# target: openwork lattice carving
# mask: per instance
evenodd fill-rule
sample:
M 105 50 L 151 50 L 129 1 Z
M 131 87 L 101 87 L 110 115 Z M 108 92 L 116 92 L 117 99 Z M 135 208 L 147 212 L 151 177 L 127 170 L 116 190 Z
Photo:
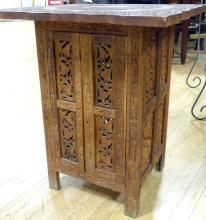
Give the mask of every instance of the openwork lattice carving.
M 58 98 L 61 99 L 69 101 L 73 101 L 75 100 L 74 89 L 74 76 L 72 64 L 72 46 L 70 41 L 66 40 L 62 40 L 56 39 L 55 42 L 55 54 L 56 66 L 57 78 Z
M 96 92 L 95 97 L 96 105 L 99 106 L 108 108 L 112 107 L 112 48 L 111 44 L 107 43 L 104 43 L 96 42 L 94 46 L 95 52 L 95 83 L 96 81 L 95 90 L 96 88 L 95 94 Z
M 152 158 L 152 148 L 154 124 L 154 114 L 150 114 L 147 118 L 144 124 L 143 133 L 143 141 L 142 154 L 141 169 L 142 173 L 146 170 L 150 163 Z
M 114 120 L 110 118 L 97 116 L 96 119 L 96 164 L 97 168 L 109 171 L 112 171 L 113 165 L 113 136 L 114 124 Z
M 146 54 L 145 52 L 144 63 L 144 74 L 145 80 L 144 78 L 145 88 L 145 101 L 146 101 L 151 98 L 155 95 L 155 89 L 156 71 L 155 73 L 156 67 L 155 69 L 156 61 L 156 37 L 157 33 L 156 29 L 150 29 L 150 31 L 146 32 L 145 46 Z
M 64 110 L 60 109 L 59 111 L 60 121 L 61 136 L 62 150 L 62 155 L 63 157 L 72 161 L 77 161 L 76 150 L 76 145 L 75 140 L 76 142 L 75 131 L 76 133 L 75 124 L 75 112 L 67 111 L 69 110 Z

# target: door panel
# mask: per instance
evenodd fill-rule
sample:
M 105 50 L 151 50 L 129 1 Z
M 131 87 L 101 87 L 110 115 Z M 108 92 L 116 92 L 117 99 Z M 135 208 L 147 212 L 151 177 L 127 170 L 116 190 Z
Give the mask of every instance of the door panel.
M 125 65 L 126 43 L 126 37 L 121 36 L 99 35 L 85 35 L 81 35 L 81 58 L 83 83 L 84 103 L 84 118 L 85 134 L 86 172 L 90 175 L 95 175 L 119 182 L 124 182 L 125 158 L 125 138 L 124 125 L 125 117 L 125 100 L 121 97 L 125 97 Z
M 56 145 L 58 150 L 58 168 L 64 167 L 64 169 L 74 169 L 84 171 L 84 157 L 83 134 L 83 124 L 82 101 L 82 85 L 80 61 L 79 34 L 73 34 L 61 32 L 47 32 L 49 65 L 50 69 L 51 83 L 51 90 L 52 92 L 51 97 L 53 104 L 54 117 L 55 131 L 54 129 Z

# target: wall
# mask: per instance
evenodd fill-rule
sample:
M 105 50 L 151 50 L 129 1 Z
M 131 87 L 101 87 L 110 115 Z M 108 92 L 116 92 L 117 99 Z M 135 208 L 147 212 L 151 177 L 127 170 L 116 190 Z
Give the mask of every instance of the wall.
M 0 0 L 0 8 L 8 8 L 17 7 L 21 7 L 21 5 L 24 7 L 32 6 L 33 0 L 8 0 L 10 1 L 6 0 Z M 35 1 L 35 6 L 43 6 L 46 4 L 44 3 L 48 1 L 46 0 L 35 0 L 34 3 Z

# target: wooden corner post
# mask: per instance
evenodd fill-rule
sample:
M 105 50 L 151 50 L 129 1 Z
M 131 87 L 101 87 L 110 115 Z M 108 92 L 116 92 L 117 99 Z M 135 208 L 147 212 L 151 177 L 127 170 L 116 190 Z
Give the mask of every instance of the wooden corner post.
M 142 113 L 143 105 L 142 101 L 143 79 L 142 58 L 141 53 L 143 49 L 142 44 L 143 28 L 134 28 L 134 30 L 129 33 L 128 42 L 128 50 L 129 58 L 130 62 L 128 63 L 126 85 L 127 83 L 127 111 L 126 148 L 126 175 L 125 204 L 125 214 L 132 217 L 136 217 L 139 209 L 140 185 L 141 172 L 140 174 L 141 159 L 142 131 Z
M 171 68 L 173 55 L 174 37 L 174 26 L 170 26 L 172 27 L 161 29 L 158 31 L 157 48 L 157 75 L 156 92 L 157 102 L 156 109 L 155 126 L 155 130 L 154 137 L 155 135 L 154 144 L 154 149 L 157 151 L 153 151 L 153 163 L 156 163 L 156 168 L 158 171 L 162 171 L 164 167 L 165 155 L 166 148 L 167 128 L 168 119 L 169 101 L 170 86 L 171 74 Z
M 38 60 L 39 70 L 40 84 L 41 90 L 42 104 L 42 108 L 44 121 L 45 139 L 46 143 L 47 159 L 48 171 L 49 185 L 51 189 L 59 190 L 61 188 L 60 186 L 60 182 L 59 173 L 57 172 L 56 155 L 57 153 L 54 138 L 54 133 L 53 129 L 55 129 L 55 126 L 54 126 L 52 114 L 53 114 L 52 107 L 52 98 L 51 100 L 52 93 L 50 85 L 50 78 L 48 69 L 48 65 L 46 41 L 46 33 L 45 29 L 41 27 L 41 22 L 36 21 L 35 24 L 36 38 L 37 50 Z

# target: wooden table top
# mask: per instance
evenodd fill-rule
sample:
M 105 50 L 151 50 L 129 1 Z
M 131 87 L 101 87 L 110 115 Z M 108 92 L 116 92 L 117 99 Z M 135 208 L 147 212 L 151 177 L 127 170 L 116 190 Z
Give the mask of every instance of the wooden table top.
M 88 23 L 104 23 L 122 25 L 142 26 L 151 27 L 165 27 L 173 25 L 178 23 L 191 17 L 206 11 L 206 5 L 195 4 L 185 5 L 157 5 L 123 4 L 119 4 L 115 5 L 109 4 L 92 4 L 88 5 L 82 4 L 76 4 L 72 5 L 51 6 L 43 7 L 32 7 L 22 8 L 4 9 L 0 9 L 0 19 L 22 19 L 40 21 L 60 21 Z

